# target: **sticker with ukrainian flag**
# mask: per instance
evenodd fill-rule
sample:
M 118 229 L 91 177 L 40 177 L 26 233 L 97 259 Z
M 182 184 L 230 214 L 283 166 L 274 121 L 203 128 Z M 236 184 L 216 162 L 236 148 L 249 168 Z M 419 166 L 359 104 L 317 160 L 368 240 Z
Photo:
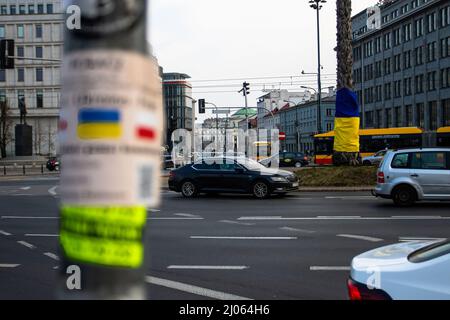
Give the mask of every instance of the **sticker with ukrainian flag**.
M 87 109 L 81 109 L 78 114 L 78 122 L 77 133 L 79 138 L 83 140 L 110 139 L 119 139 L 122 135 L 121 115 L 119 111 L 114 109 L 98 108 L 91 108 Z
M 334 147 L 334 151 L 341 152 L 356 153 L 360 151 L 360 139 L 359 135 L 360 123 L 360 114 L 357 96 L 354 92 L 346 88 L 338 90 L 336 100 L 335 132 Z

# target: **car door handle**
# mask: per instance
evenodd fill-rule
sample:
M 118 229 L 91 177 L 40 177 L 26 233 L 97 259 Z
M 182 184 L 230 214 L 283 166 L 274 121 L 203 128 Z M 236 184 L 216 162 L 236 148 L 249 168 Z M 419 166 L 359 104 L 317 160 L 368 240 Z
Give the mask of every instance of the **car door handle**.
M 418 174 L 414 174 L 412 175 L 411 176 L 411 177 L 416 178 L 420 177 L 419 176 Z

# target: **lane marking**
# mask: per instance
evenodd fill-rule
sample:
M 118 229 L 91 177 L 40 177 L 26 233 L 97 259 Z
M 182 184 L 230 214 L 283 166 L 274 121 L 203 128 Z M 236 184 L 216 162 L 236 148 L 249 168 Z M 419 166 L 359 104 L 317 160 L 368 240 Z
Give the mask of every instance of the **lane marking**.
M 27 186 L 28 187 L 23 187 L 19 189 L 21 190 L 26 191 L 31 189 L 31 187 Z
M 15 268 L 21 265 L 19 264 L 0 264 L 0 268 Z
M 26 237 L 59 237 L 59 235 L 55 234 L 25 234 Z
M 229 240 L 296 240 L 299 238 L 295 237 L 257 237 L 237 236 L 190 236 L 191 239 L 208 239 Z
M 367 236 L 356 235 L 346 234 L 338 234 L 337 237 L 340 237 L 354 239 L 363 240 L 373 242 L 378 242 L 383 241 L 383 239 Z
M 45 253 L 44 254 L 44 255 L 54 260 L 58 261 L 60 260 L 58 256 L 56 254 L 49 252 Z
M 319 198 L 311 198 L 295 197 L 291 197 L 289 198 L 285 198 L 285 200 L 310 200 L 321 199 Z
M 219 300 L 252 300 L 252 299 L 222 292 L 204 288 L 179 282 L 164 279 L 148 276 L 146 278 L 146 282 L 153 285 L 163 286 L 164 287 L 181 291 L 197 295 Z
M 0 230 L 0 234 L 6 236 L 11 236 L 11 233 L 6 232 L 2 230 Z
M 241 217 L 236 220 L 243 221 L 285 221 L 306 220 L 304 221 L 311 220 L 450 220 L 450 217 L 443 217 L 439 216 L 431 217 L 409 217 L 411 218 L 405 217 L 363 217 L 355 216 L 343 217 L 335 216 L 337 217 L 327 216 L 320 216 L 316 217 Z
M 226 220 L 222 220 L 218 221 L 221 223 L 234 224 L 239 225 L 252 226 L 256 224 L 252 223 L 245 223 L 236 221 Z
M 300 229 L 288 227 L 281 227 L 280 230 L 296 232 L 305 233 L 314 233 L 317 231 L 313 231 L 302 229 Z
M 147 218 L 147 220 L 204 220 L 204 218 L 198 217 L 194 218 L 182 217 L 154 217 L 150 218 Z
M 1 219 L 37 219 L 37 220 L 41 219 L 45 220 L 46 219 L 59 219 L 59 217 L 46 217 L 28 216 L 2 216 Z
M 376 200 L 377 198 L 373 196 L 328 196 L 324 198 L 326 199 L 330 199 L 347 200 Z
M 167 267 L 167 269 L 196 270 L 242 270 L 249 269 L 249 267 L 247 266 L 211 266 L 191 265 L 172 265 Z
M 347 266 L 311 266 L 310 269 L 310 271 L 351 271 L 351 267 Z
M 437 241 L 435 242 L 447 240 L 447 238 L 441 238 L 423 237 L 399 237 L 399 241 L 402 242 L 406 242 L 423 241 Z
M 16 242 L 30 249 L 35 249 L 36 247 L 34 245 L 24 241 L 18 241 Z
M 59 186 L 55 186 L 51 188 L 48 190 L 48 193 L 53 196 L 56 196 L 57 195 L 56 190 L 58 187 Z
M 181 217 L 196 218 L 200 218 L 198 217 L 200 216 L 191 214 L 185 213 L 176 213 L 173 215 Z
M 147 211 L 155 213 L 155 212 L 159 212 L 162 210 L 156 209 L 150 209 Z
M 441 218 L 441 216 L 392 216 L 392 218 L 401 219 L 417 219 L 434 218 Z

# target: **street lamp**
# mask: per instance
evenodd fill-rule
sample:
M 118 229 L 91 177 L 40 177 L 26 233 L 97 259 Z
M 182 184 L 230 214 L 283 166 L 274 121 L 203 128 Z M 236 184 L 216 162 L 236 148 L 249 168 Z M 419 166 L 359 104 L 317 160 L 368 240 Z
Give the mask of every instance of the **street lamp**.
M 326 3 L 328 1 L 324 0 L 310 0 L 309 2 L 311 9 L 312 7 L 315 11 L 316 9 L 317 19 L 317 34 L 318 56 L 318 121 L 317 130 L 319 134 L 320 134 L 322 130 L 321 125 L 321 71 L 322 67 L 321 66 L 320 45 L 320 17 L 319 12 L 321 8 L 322 10 L 322 4 Z

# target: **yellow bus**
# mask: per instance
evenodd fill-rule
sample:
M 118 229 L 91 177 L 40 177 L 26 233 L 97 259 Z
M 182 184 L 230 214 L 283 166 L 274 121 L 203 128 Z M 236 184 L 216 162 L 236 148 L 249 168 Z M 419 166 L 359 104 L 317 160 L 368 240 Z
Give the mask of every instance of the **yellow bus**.
M 443 127 L 438 129 L 437 132 L 437 146 L 442 147 L 450 147 L 450 126 L 446 127 Z
M 253 147 L 255 151 L 256 157 L 255 161 L 260 161 L 271 157 L 272 151 L 272 143 L 267 141 L 257 141 L 253 143 Z
M 412 127 L 406 127 L 404 128 L 365 129 L 360 130 L 360 149 L 361 157 L 371 156 L 377 152 L 386 148 L 391 149 L 406 148 L 421 147 L 423 139 L 423 129 Z M 314 140 L 315 152 L 315 163 L 319 165 L 331 165 L 333 162 L 333 150 L 335 131 L 331 131 L 327 133 L 316 135 Z

